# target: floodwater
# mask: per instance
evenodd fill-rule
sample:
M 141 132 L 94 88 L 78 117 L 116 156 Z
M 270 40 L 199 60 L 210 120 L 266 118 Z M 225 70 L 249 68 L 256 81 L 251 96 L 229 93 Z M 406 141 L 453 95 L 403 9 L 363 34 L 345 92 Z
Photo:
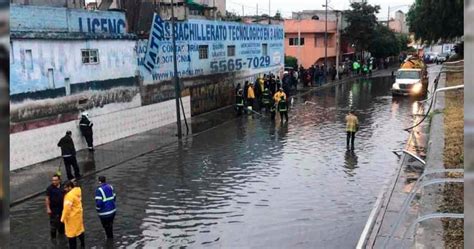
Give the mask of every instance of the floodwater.
M 118 211 L 115 222 L 115 239 L 109 248 L 305 248 L 354 248 L 376 199 L 383 187 L 393 174 L 398 164 L 397 157 L 390 151 L 403 149 L 409 134 L 402 129 L 413 124 L 413 113 L 418 107 L 408 98 L 392 99 L 390 92 L 391 80 L 387 78 L 376 78 L 353 82 L 295 98 L 288 124 L 272 123 L 268 117 L 245 116 L 234 119 L 187 139 L 181 144 L 172 145 L 137 158 L 102 172 L 117 191 Z M 44 206 L 44 197 L 38 197 L 11 208 L 11 248 L 53 248 L 49 239 L 49 225 Z M 94 190 L 96 184 L 95 177 L 82 180 L 87 248 L 105 248 L 104 234 L 94 207 Z M 356 148 L 354 152 L 345 151 L 345 116 L 349 108 L 356 109 L 361 125 L 356 137 Z M 60 240 L 60 248 L 65 248 L 65 242 Z

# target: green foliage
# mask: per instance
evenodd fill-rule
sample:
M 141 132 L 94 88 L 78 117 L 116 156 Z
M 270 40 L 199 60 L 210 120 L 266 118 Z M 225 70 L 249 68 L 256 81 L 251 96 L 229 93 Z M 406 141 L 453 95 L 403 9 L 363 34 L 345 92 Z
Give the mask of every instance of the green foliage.
M 400 51 L 408 51 L 410 48 L 408 46 L 409 43 L 411 43 L 411 39 L 405 34 L 397 34 L 396 33 L 400 48 Z
M 282 20 L 283 19 L 281 15 L 281 12 L 278 10 L 275 15 L 274 18 L 278 20 Z
M 374 31 L 378 25 L 376 15 L 380 11 L 380 6 L 377 5 L 373 6 L 366 3 L 355 3 L 357 2 L 351 4 L 351 9 L 344 11 L 344 17 L 346 18 L 348 25 L 343 31 L 343 39 L 350 43 L 355 45 L 357 51 L 363 51 L 368 50 L 371 43 L 376 37 Z
M 374 36 L 370 43 L 368 51 L 372 54 L 373 57 L 378 58 L 384 58 L 390 56 L 395 56 L 399 54 L 401 50 L 401 44 L 405 42 L 404 47 L 406 47 L 406 40 L 395 34 L 394 32 L 384 25 L 378 24 L 375 28 L 373 32 Z
M 297 58 L 290 56 L 286 56 L 285 54 L 285 67 L 290 67 L 297 68 Z
M 447 41 L 457 37 L 461 37 L 464 33 L 463 29 L 464 25 L 463 21 L 464 17 L 464 0 L 415 0 L 415 2 L 411 7 L 407 15 L 407 21 L 410 27 L 410 31 L 415 33 L 415 38 L 429 44 L 435 43 L 441 40 Z

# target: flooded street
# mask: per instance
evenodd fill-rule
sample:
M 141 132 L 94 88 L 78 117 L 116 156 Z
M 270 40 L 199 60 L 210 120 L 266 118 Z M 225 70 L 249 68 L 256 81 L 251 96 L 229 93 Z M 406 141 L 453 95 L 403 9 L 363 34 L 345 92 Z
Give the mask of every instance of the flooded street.
M 276 123 L 257 115 L 240 117 L 184 140 L 182 145 L 175 144 L 132 160 L 102 172 L 116 189 L 118 210 L 115 222 L 115 238 L 113 248 L 167 248 L 171 247 L 208 248 L 324 248 L 354 248 L 376 199 L 383 186 L 392 175 L 398 163 L 397 158 L 391 151 L 403 148 L 409 134 L 402 129 L 413 124 L 413 113 L 417 107 L 409 98 L 391 99 L 391 78 L 375 78 L 337 86 L 295 98 L 289 114 L 290 123 L 281 125 L 278 114 Z M 43 195 L 16 206 L 11 209 L 12 248 L 53 248 L 49 239 L 49 222 L 45 211 L 44 200 Z M 97 184 L 96 176 L 82 180 L 86 243 L 88 248 L 104 248 L 104 233 L 94 207 L 94 191 Z M 345 116 L 350 108 L 356 110 L 361 126 L 357 134 L 354 152 L 346 152 Z M 58 248 L 64 248 L 66 244 L 64 240 Z

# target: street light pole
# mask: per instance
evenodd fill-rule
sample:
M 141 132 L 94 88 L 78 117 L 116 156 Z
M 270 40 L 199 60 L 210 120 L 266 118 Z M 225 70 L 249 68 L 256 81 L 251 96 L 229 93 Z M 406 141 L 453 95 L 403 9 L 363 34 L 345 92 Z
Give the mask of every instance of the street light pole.
M 327 27 L 327 23 L 328 23 L 327 19 L 328 5 L 328 1 L 326 0 L 325 11 L 325 56 L 324 77 L 325 83 L 327 83 L 327 72 L 328 68 L 327 59 L 327 52 L 328 42 Z
M 301 13 L 298 13 L 298 44 L 297 42 L 298 56 L 297 65 L 298 69 L 302 62 L 301 59 L 301 54 L 300 52 L 301 50 L 300 45 L 301 41 L 300 43 L 301 37 L 300 27 L 301 17 Z
M 181 96 L 180 92 L 180 88 L 178 74 L 177 65 L 176 44 L 175 33 L 174 6 L 174 2 L 175 1 L 171 0 L 172 10 L 171 9 L 172 35 L 173 55 L 174 73 L 175 93 L 176 106 L 177 126 L 177 131 L 178 139 L 182 139 L 181 123 L 180 112 L 180 108 L 179 101 Z

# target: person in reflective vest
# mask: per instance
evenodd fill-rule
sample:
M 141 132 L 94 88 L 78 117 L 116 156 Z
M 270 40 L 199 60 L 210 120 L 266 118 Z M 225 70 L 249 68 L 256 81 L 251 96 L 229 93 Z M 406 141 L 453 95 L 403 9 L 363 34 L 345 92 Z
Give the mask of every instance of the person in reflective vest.
M 346 145 L 348 151 L 349 149 L 349 143 L 351 143 L 351 150 L 354 150 L 354 146 L 355 134 L 358 130 L 359 128 L 359 122 L 357 117 L 354 112 L 355 111 L 350 111 L 348 115 L 346 117 L 346 130 L 347 134 Z
M 285 118 L 286 122 L 288 122 L 288 107 L 287 102 L 285 98 L 285 96 L 281 96 L 281 98 L 279 102 L 278 103 L 278 110 L 280 113 L 281 122 L 283 122 L 283 118 Z
M 270 102 L 271 98 L 269 89 L 267 88 L 265 88 L 262 95 L 262 105 L 265 107 L 266 111 L 269 111 L 270 107 Z
M 362 68 L 364 76 L 365 75 L 369 74 L 368 73 L 368 67 L 365 63 Z
M 353 68 L 353 74 L 356 75 L 357 75 L 358 71 L 359 65 L 357 61 L 354 61 L 352 66 Z
M 81 119 L 79 123 L 82 136 L 84 136 L 85 139 L 87 143 L 89 151 L 94 151 L 93 144 L 93 132 L 92 128 L 93 124 L 90 120 L 87 112 L 83 112 L 81 116 Z
M 242 114 L 244 107 L 244 102 L 243 91 L 244 90 L 240 89 L 237 91 L 236 98 L 236 106 L 237 114 L 240 115 Z
M 106 183 L 106 179 L 105 176 L 99 176 L 98 180 L 100 185 L 96 190 L 95 196 L 96 208 L 103 227 L 106 233 L 107 239 L 113 239 L 113 223 L 116 211 L 116 207 L 115 203 L 116 199 L 116 195 L 112 186 Z

